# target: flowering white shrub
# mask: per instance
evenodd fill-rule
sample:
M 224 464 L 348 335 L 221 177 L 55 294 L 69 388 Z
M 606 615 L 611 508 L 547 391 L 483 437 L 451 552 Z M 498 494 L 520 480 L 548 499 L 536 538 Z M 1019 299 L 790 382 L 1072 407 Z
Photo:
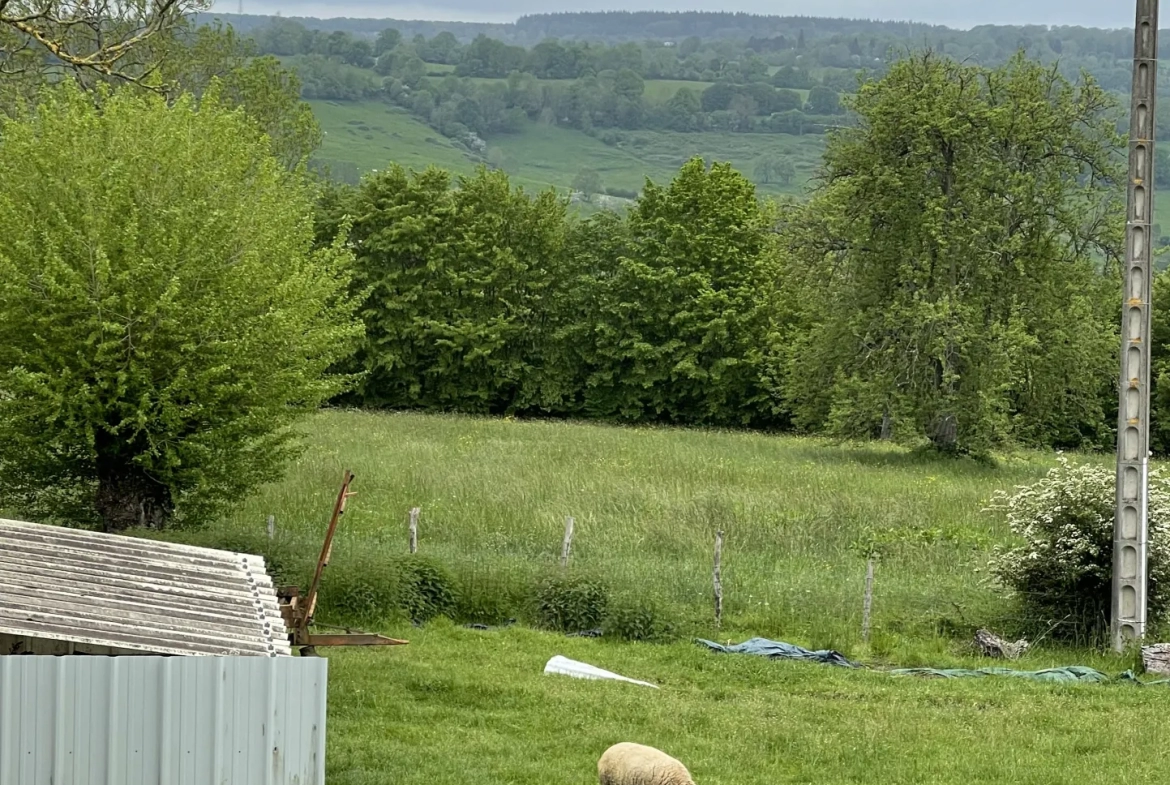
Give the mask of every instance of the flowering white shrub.
M 1058 465 L 1036 484 L 1016 488 L 1013 494 L 1001 491 L 993 496 L 987 511 L 1002 515 L 1023 544 L 1011 549 L 997 548 L 990 564 L 991 572 L 1018 601 L 1026 623 L 1032 628 L 1056 625 L 1053 634 L 1061 637 L 1098 638 L 1109 628 L 1116 477 L 1113 468 L 1089 464 L 1074 465 L 1061 455 Z M 1149 568 L 1148 617 L 1151 622 L 1162 620 L 1170 603 L 1170 481 L 1154 468 L 1149 475 Z

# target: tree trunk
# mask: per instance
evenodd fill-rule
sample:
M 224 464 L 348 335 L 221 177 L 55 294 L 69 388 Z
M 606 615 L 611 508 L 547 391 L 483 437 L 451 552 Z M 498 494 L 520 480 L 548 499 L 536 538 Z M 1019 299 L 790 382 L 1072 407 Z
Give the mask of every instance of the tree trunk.
M 99 458 L 98 473 L 98 488 L 96 496 L 96 506 L 107 532 L 119 531 L 136 526 L 155 529 L 162 528 L 173 512 L 173 501 L 168 487 L 147 475 L 141 468 L 123 463 L 102 463 Z

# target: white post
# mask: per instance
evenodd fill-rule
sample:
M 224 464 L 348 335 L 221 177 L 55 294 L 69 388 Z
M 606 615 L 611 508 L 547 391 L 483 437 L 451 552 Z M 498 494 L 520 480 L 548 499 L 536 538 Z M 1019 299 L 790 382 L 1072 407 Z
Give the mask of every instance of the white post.
M 720 530 L 716 532 L 714 555 L 713 577 L 714 599 L 715 621 L 716 628 L 721 627 L 723 608 L 723 590 L 721 574 L 721 556 L 724 536 L 724 532 Z
M 870 626 L 874 576 L 874 560 L 872 556 L 867 560 L 866 576 L 863 603 L 862 630 L 862 640 L 868 644 L 870 633 Z
M 570 516 L 566 518 L 564 536 L 562 546 L 561 558 L 560 563 L 562 568 L 567 567 L 571 549 L 571 545 L 574 531 L 574 518 Z

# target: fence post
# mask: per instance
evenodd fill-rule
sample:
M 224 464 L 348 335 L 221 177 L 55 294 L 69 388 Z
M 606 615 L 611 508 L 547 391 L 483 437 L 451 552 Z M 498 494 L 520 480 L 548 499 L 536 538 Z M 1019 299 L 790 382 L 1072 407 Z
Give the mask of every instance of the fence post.
M 570 553 L 575 521 L 573 517 L 569 515 L 566 519 L 564 536 L 562 546 L 561 559 L 560 563 L 562 568 L 567 567 Z
M 270 540 L 274 538 L 275 532 L 275 516 L 271 514 L 267 516 L 267 535 Z
M 724 533 L 722 530 L 716 532 L 714 555 L 713 579 L 714 597 L 715 623 L 717 629 L 721 626 L 722 615 L 723 609 L 723 590 L 721 574 L 721 557 Z
M 417 551 L 417 546 L 418 524 L 420 512 L 420 508 L 416 507 L 410 510 L 409 517 L 409 553 L 414 555 Z
M 862 640 L 868 644 L 870 634 L 870 626 L 872 602 L 874 575 L 874 560 L 871 555 L 867 561 L 865 585 L 863 604 L 862 629 Z

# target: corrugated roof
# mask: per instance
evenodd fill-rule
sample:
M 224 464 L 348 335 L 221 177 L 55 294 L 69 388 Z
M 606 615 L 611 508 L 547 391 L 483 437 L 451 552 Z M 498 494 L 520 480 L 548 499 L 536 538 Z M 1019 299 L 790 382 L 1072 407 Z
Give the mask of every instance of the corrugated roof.
M 124 536 L 0 519 L 0 637 L 60 641 L 119 652 L 136 652 L 179 655 L 225 655 L 290 656 L 291 652 L 276 593 L 261 556 L 159 542 Z

